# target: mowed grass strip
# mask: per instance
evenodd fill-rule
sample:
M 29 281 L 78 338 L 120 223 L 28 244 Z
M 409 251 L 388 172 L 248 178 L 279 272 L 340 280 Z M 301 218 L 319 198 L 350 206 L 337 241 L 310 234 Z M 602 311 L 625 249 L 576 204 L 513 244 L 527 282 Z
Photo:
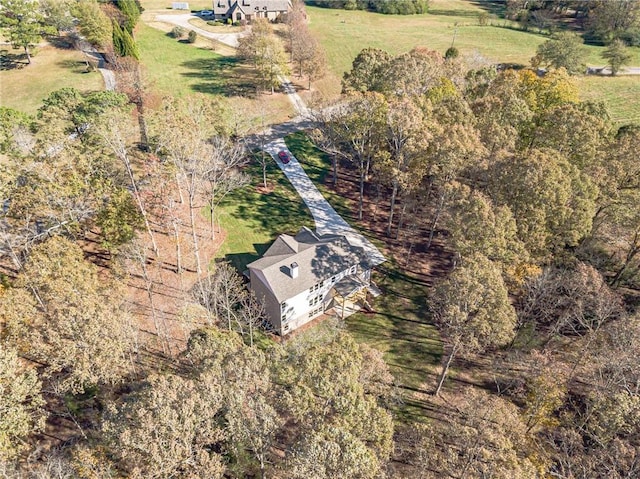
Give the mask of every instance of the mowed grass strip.
M 136 30 L 136 40 L 140 50 L 141 60 L 152 89 L 179 97 L 194 93 L 216 93 L 221 94 L 225 92 L 224 80 L 230 75 L 229 71 L 237 61 L 233 58 L 222 56 L 212 51 L 212 47 L 196 46 L 172 38 L 165 33 L 141 23 Z
M 251 184 L 227 196 L 216 212 L 217 218 L 227 236 L 217 256 L 231 261 L 239 271 L 243 271 L 247 264 L 259 258 L 280 233 L 296 234 L 303 225 L 313 229 L 315 226 L 310 212 L 289 181 L 273 159 L 269 157 L 267 171 L 268 189 L 263 189 L 262 167 L 254 160 L 246 170 L 251 179 Z
M 399 419 L 409 421 L 425 419 L 425 395 L 430 392 L 430 386 L 435 385 L 435 377 L 442 353 L 442 343 L 438 332 L 430 320 L 426 298 L 427 288 L 423 282 L 406 274 L 400 266 L 387 261 L 378 267 L 373 279 L 384 293 L 371 303 L 375 313 L 357 313 L 346 319 L 347 327 L 357 340 L 365 343 L 381 351 L 403 394 L 404 401 L 396 411 Z M 287 146 L 299 161 L 310 178 L 334 208 L 357 229 L 358 225 L 352 220 L 356 205 L 346 198 L 338 195 L 324 183 L 331 170 L 331 158 L 315 146 L 304 133 L 296 133 L 285 138 Z M 374 241 L 384 250 L 379 241 Z
M 218 44 L 202 37 L 194 44 L 178 41 L 163 31 L 140 22 L 136 30 L 136 37 L 141 55 L 141 61 L 151 90 L 161 95 L 183 97 L 197 93 L 223 96 L 228 99 L 243 121 L 256 127 L 260 120 L 261 115 L 265 114 L 265 124 L 285 122 L 295 115 L 289 99 L 282 93 L 256 95 L 253 71 L 234 56 L 229 55 L 230 47 L 221 48 L 223 54 L 218 53 Z M 161 25 L 170 30 L 166 24 Z
M 72 48 L 59 48 L 51 44 L 46 44 L 35 49 L 31 65 L 26 65 L 20 57 L 21 50 L 14 50 L 9 46 L 1 46 L 0 50 L 5 50 L 8 59 L 12 60 L 12 64 L 1 68 L 10 68 L 0 70 L 0 105 L 32 114 L 42 105 L 42 101 L 53 92 L 64 87 L 73 87 L 82 92 L 96 91 L 104 89 L 104 84 L 102 76 L 97 70 L 87 72 L 84 53 Z

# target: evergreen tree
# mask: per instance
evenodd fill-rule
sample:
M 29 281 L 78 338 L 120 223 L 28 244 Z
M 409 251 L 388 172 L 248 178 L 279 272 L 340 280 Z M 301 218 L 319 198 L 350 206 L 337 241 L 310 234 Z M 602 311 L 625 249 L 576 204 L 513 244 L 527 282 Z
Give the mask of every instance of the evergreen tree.
M 125 18 L 124 28 L 131 34 L 133 33 L 133 30 L 140 16 L 140 10 L 135 0 L 118 0 L 117 5 L 121 12 L 124 14 Z

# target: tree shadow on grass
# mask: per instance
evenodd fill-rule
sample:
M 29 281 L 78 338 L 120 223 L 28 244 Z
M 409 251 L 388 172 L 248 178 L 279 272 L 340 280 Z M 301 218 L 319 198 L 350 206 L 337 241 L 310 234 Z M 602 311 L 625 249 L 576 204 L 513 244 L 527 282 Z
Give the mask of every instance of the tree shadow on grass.
M 3 48 L 0 52 L 0 71 L 6 71 L 23 68 L 27 66 L 26 56 L 24 53 L 20 54 L 14 54 Z
M 255 252 L 230 253 L 225 255 L 225 260 L 230 262 L 235 267 L 239 274 L 243 274 L 247 265 L 261 258 L 264 253 L 271 244 L 270 242 L 268 243 L 254 243 L 253 245 Z
M 477 18 L 479 12 L 473 11 L 454 9 L 429 9 L 430 15 L 443 16 L 461 17 L 470 18 Z
M 74 45 L 73 41 L 70 37 L 66 36 L 54 36 L 56 35 L 47 37 L 49 43 L 56 48 L 66 50 L 70 50 L 74 49 Z
M 57 62 L 57 65 L 61 66 L 66 70 L 71 71 L 75 73 L 89 73 L 89 62 L 81 60 L 62 60 Z
M 241 74 L 242 63 L 237 58 L 231 57 L 217 57 L 204 59 L 190 60 L 183 63 L 182 66 L 192 71 L 182 74 L 187 78 L 199 80 L 201 82 L 194 84 L 191 88 L 196 92 L 222 95 L 230 97 L 237 96 L 250 96 L 255 94 L 255 85 L 250 77 Z
M 491 14 L 495 15 L 499 17 L 504 18 L 505 13 L 506 9 L 506 2 L 503 0 L 473 0 L 471 3 L 481 8 Z

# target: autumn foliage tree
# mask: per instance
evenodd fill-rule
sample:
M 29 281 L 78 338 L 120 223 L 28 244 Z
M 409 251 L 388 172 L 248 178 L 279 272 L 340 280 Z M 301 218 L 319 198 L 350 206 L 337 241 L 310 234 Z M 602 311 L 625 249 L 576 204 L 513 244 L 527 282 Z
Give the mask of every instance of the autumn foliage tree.
M 43 375 L 52 384 L 55 391 L 78 393 L 93 385 L 119 382 L 129 369 L 129 354 L 133 352 L 132 334 L 127 313 L 121 309 L 121 298 L 116 287 L 100 280 L 95 266 L 85 260 L 79 247 L 63 237 L 53 237 L 33 249 L 14 286 L 5 293 L 3 300 L 2 322 L 7 325 L 7 334 L 25 356 L 41 365 Z
M 459 353 L 463 354 L 480 353 L 492 348 L 508 344 L 515 334 L 516 314 L 511 304 L 499 269 L 485 257 L 478 253 L 470 256 L 444 280 L 435 287 L 432 297 L 434 318 L 450 346 L 434 394 L 439 394 L 452 362 Z

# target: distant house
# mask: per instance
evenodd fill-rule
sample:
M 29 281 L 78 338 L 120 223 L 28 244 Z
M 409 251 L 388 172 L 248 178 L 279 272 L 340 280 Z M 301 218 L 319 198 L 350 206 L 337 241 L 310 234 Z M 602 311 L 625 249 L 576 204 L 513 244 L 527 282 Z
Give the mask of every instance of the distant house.
M 336 315 L 344 317 L 346 312 L 353 312 L 355 304 L 366 301 L 367 290 L 380 294 L 370 280 L 372 266 L 365 250 L 349 241 L 349 237 L 344 235 L 327 235 L 319 236 L 309 228 L 302 228 L 295 237 L 283 234 L 278 237 L 261 258 L 247 265 L 251 289 L 264 304 L 270 323 L 279 334 L 284 335 L 296 329 L 334 307 Z
M 273 22 L 279 17 L 285 16 L 291 7 L 291 0 L 214 0 L 213 7 L 214 19 L 219 20 L 225 20 L 230 19 L 234 21 L 246 20 L 248 23 L 257 18 L 266 18 Z

